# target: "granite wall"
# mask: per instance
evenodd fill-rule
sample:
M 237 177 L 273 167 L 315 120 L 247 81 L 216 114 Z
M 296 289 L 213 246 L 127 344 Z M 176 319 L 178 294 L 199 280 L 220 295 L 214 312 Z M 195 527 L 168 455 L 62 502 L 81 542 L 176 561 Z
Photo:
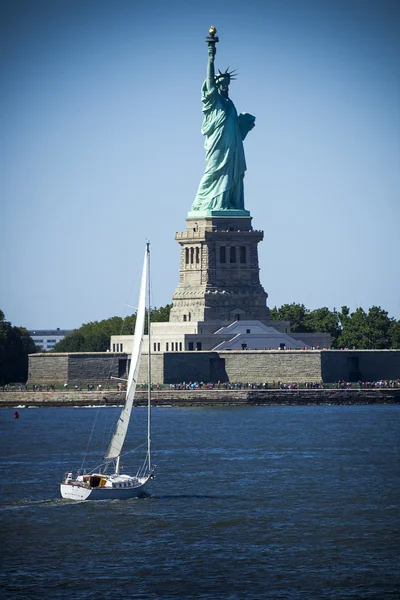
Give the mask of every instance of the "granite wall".
M 154 384 L 161 383 L 167 384 L 192 381 L 215 382 L 270 382 L 275 381 L 292 382 L 335 382 L 340 380 L 353 381 L 371 381 L 396 379 L 400 378 L 400 350 L 373 350 L 355 351 L 339 350 L 287 351 L 254 351 L 184 352 L 156 353 L 152 355 L 152 380 Z M 53 354 L 37 354 L 29 356 L 29 384 L 64 383 L 85 385 L 89 383 L 105 383 L 110 376 L 125 378 L 129 361 L 128 354 L 96 353 Z M 147 381 L 147 354 L 143 354 L 138 378 L 139 384 Z
M 50 353 L 38 353 L 29 356 L 28 373 L 28 382 L 40 384 L 46 383 L 53 384 L 64 384 L 68 379 L 68 369 L 69 353 L 60 353 L 56 354 Z
M 78 383 L 88 383 L 107 380 L 111 377 L 125 377 L 127 362 L 127 356 L 121 356 L 110 353 L 74 353 L 69 355 L 68 372 L 68 382 L 73 384 Z
M 292 381 L 321 381 L 321 353 L 317 351 L 234 351 L 206 352 L 188 351 L 186 352 L 174 352 L 152 355 L 152 382 L 157 383 L 174 383 L 194 381 L 212 382 L 229 382 Z M 142 360 L 139 376 L 139 382 L 145 382 L 147 373 L 147 354 L 146 359 Z
M 356 382 L 360 380 L 363 381 L 373 381 L 397 379 L 400 378 L 400 350 L 330 350 L 321 352 L 321 361 L 322 377 L 323 381 L 332 382 L 343 380 Z
M 220 355 L 225 361 L 225 367 L 230 381 L 254 382 L 269 381 L 267 382 L 278 381 L 290 382 L 293 381 L 311 381 L 313 382 L 321 380 L 321 353 L 318 351 L 253 351 L 239 352 L 221 352 Z
M 121 356 L 108 353 L 37 353 L 29 356 L 28 384 L 47 384 L 64 385 L 64 383 L 73 384 L 99 383 L 108 380 L 109 376 L 120 377 L 125 377 L 127 361 L 127 355 L 121 354 Z

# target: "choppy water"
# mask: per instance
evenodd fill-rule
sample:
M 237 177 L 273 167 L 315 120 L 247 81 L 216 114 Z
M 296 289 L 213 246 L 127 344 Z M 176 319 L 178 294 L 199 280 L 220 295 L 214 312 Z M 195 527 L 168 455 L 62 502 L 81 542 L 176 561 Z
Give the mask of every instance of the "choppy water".
M 150 499 L 75 503 L 60 499 L 58 485 L 63 472 L 79 465 L 95 415 L 99 418 L 94 442 L 99 443 L 119 409 L 20 409 L 20 420 L 13 420 L 13 410 L 0 410 L 2 455 L 1 498 L 2 568 L 0 581 L 3 599 L 166 599 L 193 598 L 216 599 L 396 599 L 400 597 L 399 566 L 400 549 L 399 522 L 400 477 L 399 458 L 400 406 L 309 407 L 195 408 L 158 408 L 153 411 L 154 459 L 158 468 Z M 144 425 L 145 409 L 137 409 L 134 417 L 139 429 Z M 129 431 L 127 443 L 138 444 L 135 425 Z

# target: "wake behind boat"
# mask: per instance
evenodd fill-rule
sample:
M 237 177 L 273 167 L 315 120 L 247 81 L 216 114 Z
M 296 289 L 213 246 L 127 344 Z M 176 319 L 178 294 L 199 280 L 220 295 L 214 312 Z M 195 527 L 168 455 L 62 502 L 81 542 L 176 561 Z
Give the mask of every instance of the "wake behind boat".
M 153 476 L 153 469 L 151 463 L 151 382 L 150 327 L 150 260 L 149 243 L 147 243 L 145 252 L 132 353 L 128 378 L 125 402 L 105 457 L 105 463 L 101 468 L 89 473 L 79 473 L 74 477 L 72 472 L 67 473 L 60 487 L 61 496 L 66 499 L 79 500 L 127 499 L 141 496 L 146 490 L 148 484 Z M 146 307 L 146 295 L 147 293 L 148 326 L 148 402 L 147 435 L 147 452 L 145 460 L 135 475 L 120 474 L 120 459 L 131 415 L 139 370 L 143 342 Z

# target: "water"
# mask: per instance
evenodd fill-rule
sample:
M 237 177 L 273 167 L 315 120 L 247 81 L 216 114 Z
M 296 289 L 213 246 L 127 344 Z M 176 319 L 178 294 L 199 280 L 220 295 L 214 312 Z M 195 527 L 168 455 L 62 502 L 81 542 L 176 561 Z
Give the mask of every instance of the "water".
M 399 511 L 400 483 L 399 454 L 400 406 L 313 406 L 307 407 L 191 408 L 156 408 L 153 412 L 154 460 L 158 468 L 151 499 L 73 503 L 59 498 L 58 482 L 64 472 L 79 465 L 96 414 L 98 426 L 92 442 L 100 444 L 118 413 L 118 408 L 89 409 L 58 408 L 20 409 L 20 420 L 13 420 L 13 410 L 0 410 L 0 424 L 3 453 L 1 506 L 2 564 L 0 581 L 3 599 L 171 599 L 190 598 L 238 600 L 281 599 L 399 599 Z M 137 431 L 145 426 L 146 409 L 135 409 L 135 426 L 128 432 L 128 445 L 138 445 Z M 94 450 L 89 456 L 96 466 Z

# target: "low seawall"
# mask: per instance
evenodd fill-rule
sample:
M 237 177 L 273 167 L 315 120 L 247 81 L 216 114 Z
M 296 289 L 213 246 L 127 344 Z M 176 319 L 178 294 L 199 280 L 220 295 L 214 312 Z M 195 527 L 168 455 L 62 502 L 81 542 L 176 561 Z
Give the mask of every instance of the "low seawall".
M 256 390 L 166 390 L 152 391 L 152 405 L 157 406 L 223 406 L 270 405 L 347 405 L 356 404 L 360 405 L 369 404 L 400 404 L 400 388 L 385 388 L 383 389 L 336 389 Z M 65 391 L 43 392 L 9 391 L 0 393 L 0 407 L 36 406 L 41 407 L 92 406 L 94 405 L 117 406 L 124 403 L 124 393 L 113 391 L 80 391 Z M 144 406 L 147 402 L 147 391 L 140 391 L 136 394 L 135 405 Z

